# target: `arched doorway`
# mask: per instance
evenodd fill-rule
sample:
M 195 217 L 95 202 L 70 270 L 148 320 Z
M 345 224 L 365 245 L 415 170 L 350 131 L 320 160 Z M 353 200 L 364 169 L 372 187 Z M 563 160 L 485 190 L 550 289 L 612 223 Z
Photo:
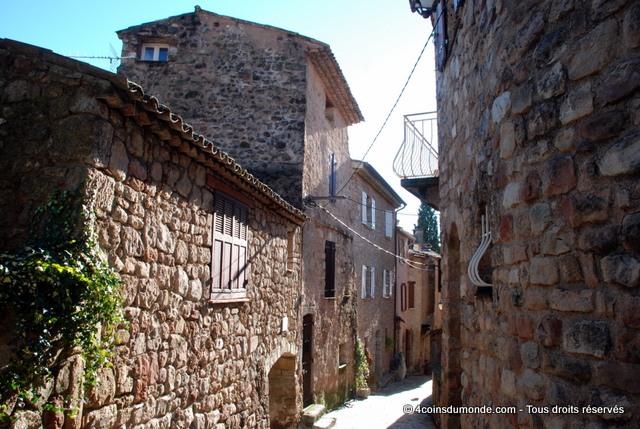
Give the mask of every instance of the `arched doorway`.
M 269 407 L 270 429 L 283 429 L 288 427 L 297 421 L 296 392 L 296 378 L 295 374 L 296 364 L 296 356 L 289 354 L 284 354 L 276 361 L 270 370 L 268 375 L 269 383 Z

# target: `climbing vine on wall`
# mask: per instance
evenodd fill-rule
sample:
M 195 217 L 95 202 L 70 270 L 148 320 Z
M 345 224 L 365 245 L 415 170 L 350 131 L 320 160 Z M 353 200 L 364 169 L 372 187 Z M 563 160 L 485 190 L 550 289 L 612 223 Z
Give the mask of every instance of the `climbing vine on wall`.
M 366 356 L 364 343 L 359 339 L 355 344 L 355 383 L 357 389 L 364 389 L 368 387 L 367 380 L 369 376 L 369 365 Z
M 74 190 L 54 193 L 50 201 L 31 211 L 26 246 L 17 252 L 0 254 L 0 306 L 10 313 L 8 319 L 13 322 L 12 330 L 14 353 L 9 365 L 0 375 L 0 391 L 5 397 L 18 394 L 17 409 L 35 402 L 35 385 L 53 377 L 57 361 L 65 350 L 80 351 L 85 361 L 85 383 L 94 383 L 97 370 L 109 364 L 109 345 L 113 340 L 115 327 L 123 321 L 120 283 L 114 271 L 110 269 L 97 248 L 93 227 L 93 215 L 90 209 L 82 204 L 84 200 L 84 182 Z M 6 409 L 0 409 L 0 426 L 9 419 Z

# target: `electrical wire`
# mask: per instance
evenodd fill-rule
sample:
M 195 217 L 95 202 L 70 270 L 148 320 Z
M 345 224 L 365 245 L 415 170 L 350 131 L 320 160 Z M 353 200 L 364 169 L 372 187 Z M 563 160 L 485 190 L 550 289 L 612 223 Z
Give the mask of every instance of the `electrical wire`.
M 443 10 L 437 18 L 432 30 L 413 67 L 406 81 L 390 111 L 372 142 L 362 157 L 358 166 L 349 178 L 337 193 L 339 194 L 355 176 L 357 170 L 361 165 L 382 132 L 404 93 L 429 43 L 433 38 L 439 21 L 446 8 L 446 2 Z
M 352 228 L 328 210 L 323 206 L 317 203 L 318 202 L 313 202 L 313 207 L 319 208 L 326 213 L 335 220 L 352 233 L 371 245 L 377 249 L 382 251 L 405 263 L 409 266 L 418 270 L 425 271 L 430 271 L 433 269 L 427 268 L 421 268 L 421 266 L 429 267 L 430 264 L 426 264 L 410 260 L 402 256 L 396 254 L 382 247 L 371 241 Z

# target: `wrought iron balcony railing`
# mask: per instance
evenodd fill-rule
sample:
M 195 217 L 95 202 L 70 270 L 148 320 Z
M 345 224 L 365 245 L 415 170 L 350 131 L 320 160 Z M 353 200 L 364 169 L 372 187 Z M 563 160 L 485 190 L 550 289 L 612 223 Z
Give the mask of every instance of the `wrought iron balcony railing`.
M 398 177 L 405 179 L 433 177 L 439 177 L 438 165 L 437 124 L 437 117 L 436 112 L 425 112 L 427 113 L 412 114 L 404 116 L 404 140 L 393 161 L 393 170 Z

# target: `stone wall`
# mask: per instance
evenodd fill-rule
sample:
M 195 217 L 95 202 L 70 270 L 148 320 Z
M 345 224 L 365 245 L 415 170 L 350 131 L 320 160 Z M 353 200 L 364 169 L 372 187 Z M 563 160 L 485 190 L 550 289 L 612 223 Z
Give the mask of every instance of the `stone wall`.
M 439 127 L 441 220 L 445 246 L 443 262 L 445 319 L 441 405 L 515 406 L 524 413 L 441 415 L 443 427 L 542 427 L 635 428 L 640 414 L 638 297 L 640 292 L 638 230 L 640 215 L 639 160 L 640 6 L 636 1 L 566 1 L 550 0 L 519 2 L 477 0 L 447 4 L 447 59 L 437 78 Z M 480 217 L 488 210 L 492 241 L 483 262 L 486 281 L 493 283 L 493 298 L 480 298 L 466 274 L 467 265 L 480 242 Z M 618 414 L 599 409 L 590 414 L 581 408 L 624 406 L 624 413 Z M 553 412 L 554 405 L 579 407 L 579 413 Z
M 3 152 L 1 172 L 3 217 L 0 227 L 0 249 L 17 248 L 23 235 L 24 214 L 29 201 L 45 201 L 54 189 L 74 187 L 82 178 L 90 177 L 89 203 L 96 207 L 98 243 L 125 284 L 124 312 L 129 326 L 120 330 L 114 365 L 102 371 L 97 385 L 84 392 L 76 380 L 82 372 L 82 362 L 74 355 L 61 362 L 58 377 L 44 387 L 44 397 L 58 405 L 68 396 L 85 399 L 71 404 L 78 408 L 77 416 L 43 413 L 41 407 L 20 413 L 16 427 L 47 428 L 270 427 L 270 399 L 273 389 L 287 388 L 285 396 L 279 391 L 274 403 L 287 405 L 271 417 L 289 423 L 299 417 L 302 402 L 299 376 L 301 268 L 301 215 L 216 151 L 183 128 L 181 121 L 158 119 L 168 111 L 141 97 L 139 89 L 129 85 L 125 79 L 34 47 L 0 40 L 0 146 Z M 209 304 L 214 193 L 220 189 L 241 196 L 250 206 L 248 244 L 250 263 L 246 302 Z M 3 341 L 2 352 L 10 351 L 10 343 Z
M 394 337 L 395 326 L 394 321 L 396 292 L 393 288 L 393 275 L 388 279 L 391 290 L 384 294 L 383 283 L 384 270 L 395 272 L 395 256 L 396 251 L 395 234 L 395 210 L 400 207 L 402 200 L 390 198 L 385 184 L 380 182 L 368 172 L 374 169 L 366 163 L 362 164 L 354 160 L 352 166 L 355 175 L 349 186 L 351 200 L 346 202 L 351 208 L 350 218 L 354 229 L 359 235 L 354 237 L 354 253 L 355 279 L 358 301 L 358 338 L 364 342 L 365 351 L 371 359 L 370 368 L 370 388 L 377 389 L 380 378 L 389 371 L 390 363 L 394 356 L 394 350 L 391 342 Z M 371 225 L 371 210 L 368 210 L 367 224 L 363 223 L 363 191 L 375 202 L 375 226 Z M 363 295 L 362 287 L 363 265 L 368 267 L 366 287 L 370 289 L 371 268 L 374 268 L 375 289 L 373 297 Z M 387 238 L 386 211 L 392 212 L 390 235 Z

